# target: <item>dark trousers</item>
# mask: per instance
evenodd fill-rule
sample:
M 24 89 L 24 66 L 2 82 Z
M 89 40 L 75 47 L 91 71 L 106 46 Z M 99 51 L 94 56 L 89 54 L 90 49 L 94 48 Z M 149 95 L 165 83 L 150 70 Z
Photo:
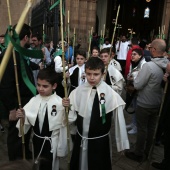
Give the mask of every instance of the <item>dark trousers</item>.
M 167 128 L 166 128 L 164 136 L 165 136 L 164 147 L 164 156 L 165 170 L 170 170 L 170 133 L 168 128 L 169 128 L 170 128 L 170 124 L 169 126 L 167 126 Z
M 20 137 L 18 137 L 18 132 L 19 134 L 17 127 L 16 129 L 16 125 L 17 121 L 9 121 L 8 135 L 7 138 L 8 155 L 10 161 L 13 161 L 17 159 L 22 159 L 23 156 L 22 151 L 22 138 Z M 26 158 L 29 159 L 30 159 L 32 155 L 31 154 L 29 150 L 29 141 L 31 133 L 31 128 L 25 136 L 25 150 Z
M 164 161 L 163 159 L 164 166 L 164 170 L 170 170 L 170 131 L 169 133 L 170 127 L 170 112 L 169 105 L 167 105 L 166 115 L 164 123 Z M 167 103 L 170 104 L 170 102 Z
M 126 60 L 118 60 L 118 59 L 116 60 L 120 63 L 122 70 L 122 72 L 121 72 L 124 77 L 125 72 Z
M 137 136 L 137 138 L 135 150 L 135 154 L 139 156 L 143 156 L 144 152 L 147 156 L 148 155 L 150 150 L 153 143 L 153 139 L 155 131 L 157 120 L 158 115 L 159 111 L 159 108 L 145 108 L 138 106 L 137 106 L 136 110 L 135 114 L 136 112 L 137 129 L 138 129 Z

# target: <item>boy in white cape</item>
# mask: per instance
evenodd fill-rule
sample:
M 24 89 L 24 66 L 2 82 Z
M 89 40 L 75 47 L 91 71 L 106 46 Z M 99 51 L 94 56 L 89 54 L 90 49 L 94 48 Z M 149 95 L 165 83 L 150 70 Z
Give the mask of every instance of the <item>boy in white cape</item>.
M 27 133 L 30 128 L 33 127 L 34 137 L 33 135 L 34 156 L 36 159 L 35 163 L 37 163 L 40 157 L 45 159 L 46 165 L 41 169 L 47 169 L 44 167 L 48 167 L 48 170 L 59 170 L 59 157 L 65 156 L 67 152 L 67 133 L 65 115 L 64 108 L 62 105 L 62 100 L 55 92 L 53 95 L 53 92 L 57 86 L 57 73 L 53 70 L 51 68 L 47 68 L 39 71 L 37 78 L 37 89 L 39 94 L 34 97 L 22 108 L 17 110 L 17 115 L 16 113 L 17 118 L 23 119 L 24 125 L 24 133 Z M 20 119 L 17 124 L 17 128 L 19 129 L 19 135 L 21 136 Z
M 70 125 L 76 121 L 77 131 L 72 155 L 70 165 L 70 170 L 86 170 L 90 169 L 97 170 L 101 170 L 105 169 L 110 170 L 112 169 L 111 160 L 110 135 L 110 131 L 113 117 L 115 121 L 115 133 L 118 152 L 129 148 L 129 145 L 123 112 L 124 106 L 125 104 L 121 97 L 108 85 L 101 79 L 103 75 L 105 67 L 101 59 L 97 57 L 92 57 L 85 63 L 85 70 L 87 82 L 73 90 L 69 97 L 63 99 L 63 105 L 69 107 L 70 105 L 69 118 Z

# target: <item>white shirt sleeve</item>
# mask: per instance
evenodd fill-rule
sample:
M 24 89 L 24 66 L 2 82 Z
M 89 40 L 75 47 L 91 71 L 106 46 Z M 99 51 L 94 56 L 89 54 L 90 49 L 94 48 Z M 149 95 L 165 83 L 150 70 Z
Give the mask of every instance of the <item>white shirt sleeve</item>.
M 62 61 L 60 56 L 56 56 L 54 59 L 55 65 L 55 70 L 58 74 L 59 73 L 63 72 Z M 65 69 L 68 69 L 68 66 L 66 66 Z

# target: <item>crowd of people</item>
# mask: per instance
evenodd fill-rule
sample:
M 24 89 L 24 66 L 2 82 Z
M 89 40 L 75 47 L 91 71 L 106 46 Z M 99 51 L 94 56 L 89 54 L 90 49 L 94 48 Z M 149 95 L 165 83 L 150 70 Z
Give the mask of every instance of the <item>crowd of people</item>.
M 125 156 L 130 159 L 139 162 L 143 161 L 150 156 L 154 142 L 154 138 L 160 129 L 164 137 L 164 142 L 165 152 L 163 161 L 161 163 L 153 162 L 152 165 L 158 169 L 170 170 L 168 162 L 170 158 L 169 153 L 169 135 L 168 131 L 169 123 L 169 86 L 166 94 L 162 110 L 160 110 L 163 94 L 163 89 L 168 86 L 165 83 L 170 81 L 170 68 L 169 57 L 166 51 L 167 46 L 164 40 L 160 39 L 154 39 L 150 44 L 143 40 L 140 41 L 135 37 L 129 40 L 123 35 L 114 45 L 110 44 L 109 38 L 106 37 L 103 45 L 99 44 L 96 33 L 93 34 L 91 49 L 91 56 L 86 59 L 86 51 L 80 48 L 80 43 L 75 48 L 69 43 L 60 41 L 55 50 L 53 43 L 47 35 L 43 40 L 39 33 L 32 33 L 31 27 L 26 24 L 24 24 L 19 35 L 20 44 L 22 48 L 29 50 L 42 50 L 43 56 L 41 59 L 30 57 L 22 56 L 19 51 L 15 51 L 17 63 L 18 81 L 20 92 L 21 104 L 17 98 L 16 82 L 13 57 L 10 58 L 0 84 L 0 100 L 9 113 L 9 124 L 7 142 L 9 161 L 21 159 L 23 155 L 22 148 L 22 140 L 21 136 L 25 136 L 25 155 L 27 160 L 34 159 L 34 165 L 40 164 L 39 169 L 59 170 L 60 157 L 65 157 L 68 153 L 68 145 L 72 152 L 70 166 L 70 170 L 81 170 L 96 169 L 101 170 L 105 169 L 110 170 L 112 169 L 111 147 L 110 143 L 111 139 L 110 131 L 113 120 L 115 123 L 115 134 L 116 144 L 118 152 L 125 151 Z M 128 135 L 136 134 L 136 140 L 135 149 L 131 151 L 129 144 Z M 0 63 L 3 59 L 6 49 L 2 40 L 2 35 L 0 40 L 1 46 Z M 124 116 L 127 112 L 133 114 L 131 123 L 127 125 Z M 30 152 L 30 137 L 33 133 L 33 150 Z M 30 85 L 36 87 L 37 93 L 35 96 L 30 89 Z M 65 63 L 62 62 L 62 43 L 64 46 Z M 26 82 L 22 73 L 24 68 L 27 78 Z M 65 98 L 65 88 L 70 96 Z M 0 122 L 1 133 L 4 133 L 4 129 Z M 123 91 L 126 91 L 126 98 L 123 97 Z M 63 78 L 63 74 L 66 78 L 66 86 Z M 164 123 L 164 127 L 156 126 L 160 124 Z M 68 109 L 68 116 L 64 111 Z M 128 110 L 133 108 L 133 113 Z M 67 132 L 69 124 L 69 134 Z M 70 137 L 70 142 L 66 139 Z

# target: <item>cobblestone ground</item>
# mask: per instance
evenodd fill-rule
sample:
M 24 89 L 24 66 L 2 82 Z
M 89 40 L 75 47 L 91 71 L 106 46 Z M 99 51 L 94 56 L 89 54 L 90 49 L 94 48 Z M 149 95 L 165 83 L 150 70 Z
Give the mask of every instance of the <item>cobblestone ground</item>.
M 128 159 L 123 155 L 117 152 L 114 135 L 114 126 L 113 124 L 111 131 L 111 135 L 113 140 L 112 145 L 113 152 L 112 156 L 112 160 L 113 170 L 156 170 L 150 166 L 148 169 L 148 162 L 144 162 L 141 164 L 138 163 L 134 161 Z M 7 151 L 7 141 L 6 143 L 7 135 L 7 129 L 8 125 L 7 121 L 4 121 L 2 122 L 5 127 L 5 133 L 0 132 L 0 164 L 2 164 L 6 162 L 8 162 Z M 163 147 L 162 145 L 160 146 L 155 146 L 154 149 L 152 156 L 152 161 L 161 161 L 163 156 Z M 66 158 L 62 158 L 60 162 L 60 170 L 67 170 L 67 158 L 65 157 Z M 135 145 L 136 135 L 129 135 L 129 139 L 131 147 L 132 148 L 134 148 Z M 125 118 L 127 123 L 130 122 L 132 116 L 126 113 L 125 114 Z

